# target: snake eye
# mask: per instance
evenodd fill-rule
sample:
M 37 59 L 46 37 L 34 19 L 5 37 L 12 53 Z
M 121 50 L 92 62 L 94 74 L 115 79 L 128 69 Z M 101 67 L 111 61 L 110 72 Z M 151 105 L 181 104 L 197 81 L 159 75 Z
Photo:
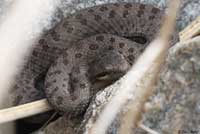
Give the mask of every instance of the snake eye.
M 126 38 L 131 40 L 137 43 L 142 44 L 146 44 L 148 41 L 146 37 L 144 36 L 146 35 L 139 34 L 137 35 L 136 35 L 125 37 Z
M 132 40 L 140 44 L 146 44 L 147 43 L 147 39 L 143 36 L 135 36 L 131 37 L 134 38 Z
M 95 80 L 100 80 L 100 81 L 109 79 L 110 73 L 108 72 L 102 72 L 104 73 L 97 74 L 95 78 L 97 79 Z

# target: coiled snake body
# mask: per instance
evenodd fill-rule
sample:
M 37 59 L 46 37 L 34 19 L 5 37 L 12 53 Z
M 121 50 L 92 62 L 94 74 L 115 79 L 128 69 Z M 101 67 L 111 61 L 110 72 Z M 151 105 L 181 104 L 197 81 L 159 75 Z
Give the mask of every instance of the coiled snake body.
M 15 103 L 16 105 L 25 103 L 46 97 L 51 105 L 57 110 L 64 112 L 82 112 L 88 104 L 90 99 L 98 90 L 103 88 L 119 78 L 126 73 L 135 60 L 144 49 L 155 37 L 161 23 L 161 17 L 163 16 L 164 12 L 150 5 L 137 4 L 133 3 L 116 3 L 114 4 L 107 4 L 84 9 L 72 15 L 68 18 L 63 20 L 54 28 L 44 35 L 44 37 L 39 40 L 27 62 L 23 70 L 16 80 L 15 90 Z

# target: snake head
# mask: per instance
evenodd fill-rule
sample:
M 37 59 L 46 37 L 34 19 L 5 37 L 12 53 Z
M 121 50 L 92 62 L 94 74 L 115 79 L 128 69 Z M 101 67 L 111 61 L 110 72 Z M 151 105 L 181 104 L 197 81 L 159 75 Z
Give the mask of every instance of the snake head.
M 116 51 L 104 51 L 101 55 L 101 53 L 97 55 L 95 59 L 89 64 L 89 68 L 88 72 L 89 78 L 92 83 L 94 89 L 99 90 L 100 88 L 104 88 L 117 80 L 121 77 L 129 70 L 130 66 L 130 65 L 123 55 L 119 52 L 115 50 Z

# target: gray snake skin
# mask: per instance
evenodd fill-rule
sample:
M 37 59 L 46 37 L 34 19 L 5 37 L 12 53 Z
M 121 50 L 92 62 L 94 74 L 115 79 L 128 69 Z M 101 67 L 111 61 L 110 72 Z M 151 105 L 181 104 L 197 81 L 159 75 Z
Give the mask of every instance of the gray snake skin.
M 46 33 L 37 43 L 26 63 L 23 70 L 16 80 L 16 83 L 14 87 L 14 103 L 17 105 L 29 102 L 46 97 L 51 105 L 57 110 L 61 112 L 78 114 L 84 111 L 91 98 L 96 92 L 112 83 L 126 73 L 135 60 L 149 43 L 154 39 L 160 26 L 162 17 L 164 12 L 150 5 L 146 5 L 133 3 L 116 3 L 112 4 L 107 4 L 84 9 L 73 14 L 69 17 L 64 19 L 51 30 Z

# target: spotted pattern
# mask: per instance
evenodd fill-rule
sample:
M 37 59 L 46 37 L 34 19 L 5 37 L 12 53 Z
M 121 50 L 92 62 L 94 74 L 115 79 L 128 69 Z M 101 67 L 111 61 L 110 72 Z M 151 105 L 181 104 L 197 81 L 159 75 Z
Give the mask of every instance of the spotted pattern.
M 103 88 L 101 87 L 95 88 L 92 86 L 99 82 L 98 77 L 103 77 L 107 72 L 110 76 L 111 80 L 118 78 L 127 71 L 144 49 L 156 35 L 161 22 L 161 17 L 163 16 L 164 12 L 150 5 L 146 5 L 133 3 L 115 3 L 113 4 L 107 4 L 84 9 L 75 13 L 64 19 L 50 31 L 45 33 L 41 39 L 37 43 L 31 54 L 27 59 L 24 69 L 16 79 L 15 90 L 12 90 L 14 95 L 15 105 L 18 105 L 46 97 L 50 103 L 56 110 L 69 113 L 73 111 L 79 113 L 85 109 L 94 93 Z M 45 74 L 45 76 L 41 78 L 40 84 L 34 84 L 40 74 Z M 106 54 L 104 57 L 101 55 Z

